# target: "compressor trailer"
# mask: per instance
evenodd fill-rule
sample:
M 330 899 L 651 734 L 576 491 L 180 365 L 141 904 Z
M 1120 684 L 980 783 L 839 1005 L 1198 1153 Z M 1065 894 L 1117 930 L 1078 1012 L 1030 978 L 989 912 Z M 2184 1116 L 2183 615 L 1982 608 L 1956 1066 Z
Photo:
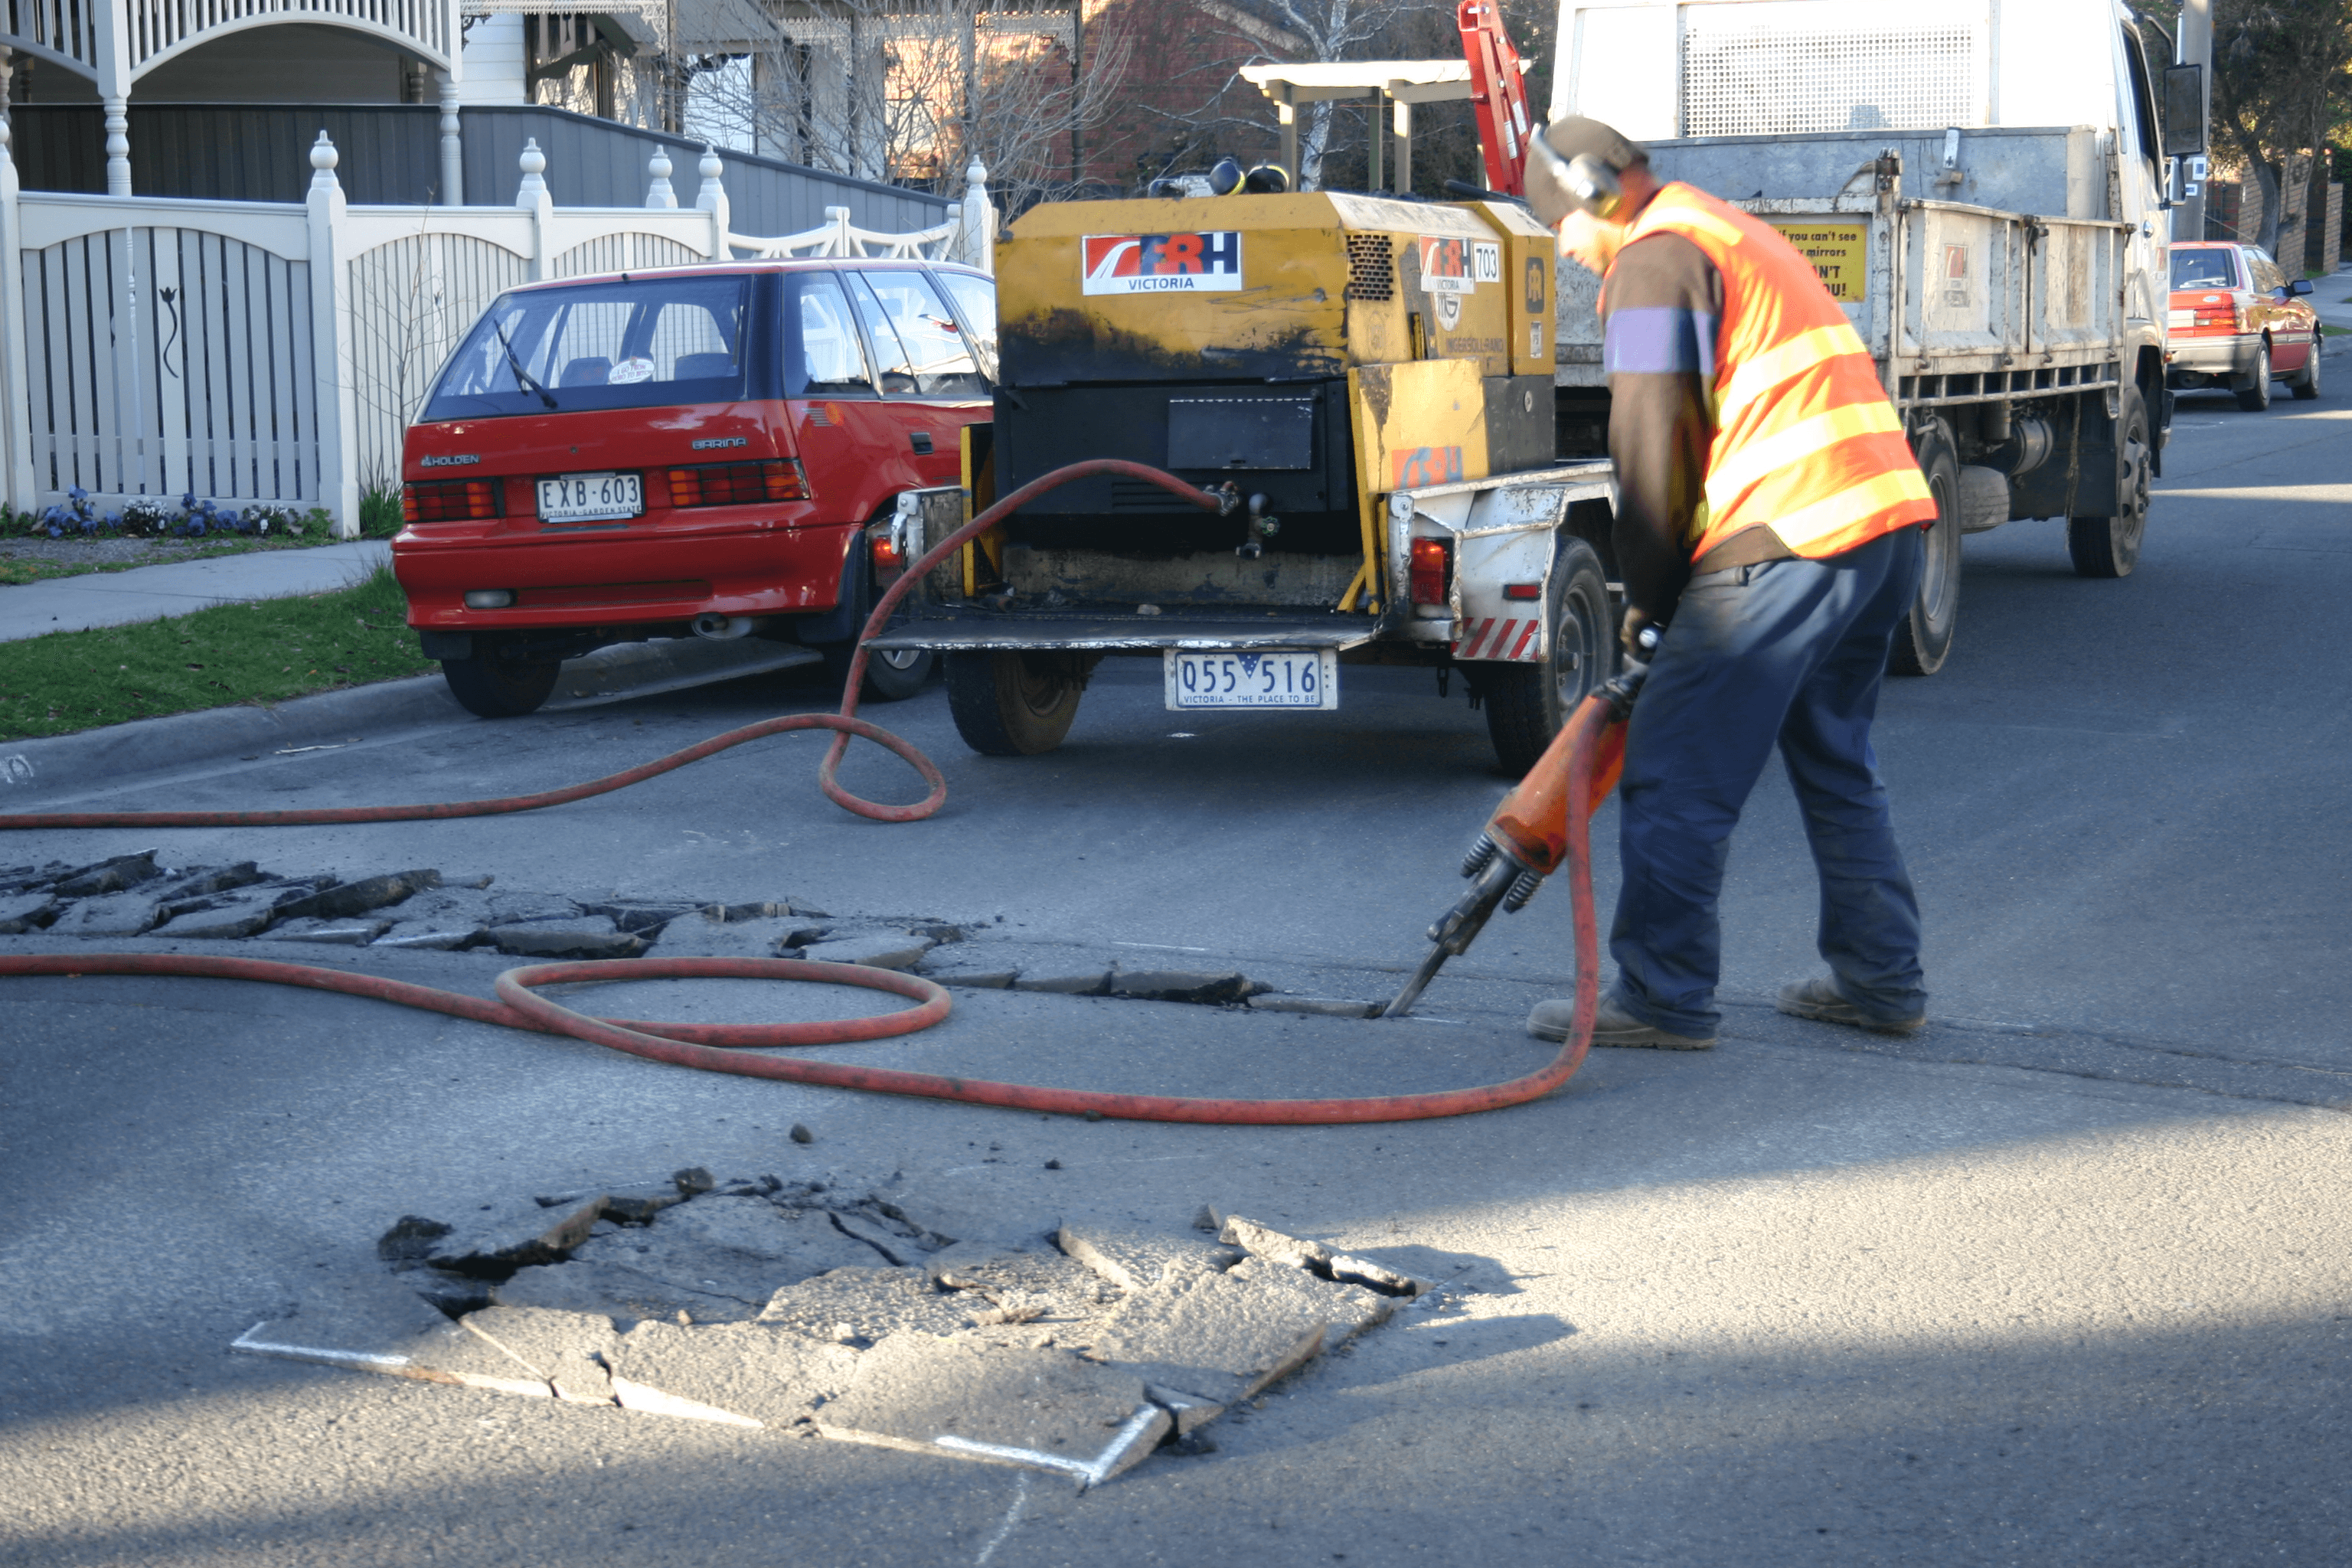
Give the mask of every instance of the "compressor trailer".
M 1614 617 L 1599 553 L 1609 522 L 1610 465 L 1555 458 L 1553 236 L 1512 202 L 1432 204 L 1338 192 L 1047 204 L 1022 216 L 998 252 L 1001 367 L 992 424 L 967 432 L 965 488 L 908 497 L 896 525 L 898 560 L 947 537 L 972 507 L 1076 459 L 1112 456 L 1152 465 L 1231 499 L 1223 516 L 1191 510 L 1155 487 L 1109 477 L 1071 482 L 1028 504 L 920 584 L 905 620 L 869 646 L 942 653 L 953 713 L 966 743 L 989 755 L 1038 754 L 1062 742 L 1090 671 L 1110 655 L 1160 658 L 1170 710 L 1334 709 L 1349 664 L 1403 664 L 1458 672 L 1484 709 L 1501 763 L 1523 773 L 1613 666 Z

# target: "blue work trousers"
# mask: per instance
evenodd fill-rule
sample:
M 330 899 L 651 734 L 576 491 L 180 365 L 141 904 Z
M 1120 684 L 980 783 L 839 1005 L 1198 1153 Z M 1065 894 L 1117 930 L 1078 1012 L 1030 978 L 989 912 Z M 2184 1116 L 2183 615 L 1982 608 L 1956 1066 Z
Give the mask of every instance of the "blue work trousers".
M 1894 837 L 1870 733 L 1892 636 L 1910 606 L 1922 564 L 1919 531 L 1905 527 L 1831 559 L 1778 559 L 1693 578 L 1679 599 L 1630 721 L 1621 793 L 1622 889 L 1610 942 L 1621 972 L 1615 997 L 1627 1011 L 1664 1030 L 1700 1037 L 1717 1033 L 1720 939 L 1717 906 L 1731 833 L 1776 744 L 1801 810 L 1821 882 L 1819 947 L 1845 998 L 1868 1016 L 1894 1020 L 1918 1016 L 1925 1005 L 1917 901 Z

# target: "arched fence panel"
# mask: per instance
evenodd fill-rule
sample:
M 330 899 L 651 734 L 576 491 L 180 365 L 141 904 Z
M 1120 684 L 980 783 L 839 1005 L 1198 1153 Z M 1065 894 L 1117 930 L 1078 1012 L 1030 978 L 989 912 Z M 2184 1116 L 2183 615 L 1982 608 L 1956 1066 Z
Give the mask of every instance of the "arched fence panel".
M 548 268 L 551 278 L 575 277 L 607 272 L 681 266 L 709 261 L 708 255 L 667 236 L 633 231 L 608 235 L 572 247 L 558 255 Z
M 485 308 L 503 291 L 529 279 L 529 259 L 503 245 L 468 234 L 421 231 L 375 246 L 352 258 L 348 278 L 351 318 L 352 382 L 356 407 L 355 474 L 362 489 L 397 488 L 404 430 L 416 416 L 437 372 Z
M 111 500 L 144 497 L 173 501 L 187 492 L 215 500 L 320 504 L 321 465 L 312 356 L 311 293 L 308 265 L 222 232 L 194 227 L 144 225 L 99 230 L 25 252 L 22 258 L 32 465 L 39 489 L 54 499 L 78 488 Z

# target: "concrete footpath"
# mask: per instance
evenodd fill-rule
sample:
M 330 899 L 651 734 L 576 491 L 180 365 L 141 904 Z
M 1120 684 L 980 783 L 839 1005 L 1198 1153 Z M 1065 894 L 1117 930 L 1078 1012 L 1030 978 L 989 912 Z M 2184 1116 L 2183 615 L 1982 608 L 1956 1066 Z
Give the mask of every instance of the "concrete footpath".
M 310 549 L 254 552 L 0 587 L 0 641 L 27 638 L 49 633 L 138 623 L 181 615 L 215 605 L 340 590 L 360 582 L 391 561 L 388 541 L 362 540 Z
M 427 675 L 309 696 L 273 705 L 246 703 L 100 728 L 59 737 L 0 742 L 0 811 L 22 808 L 37 799 L 160 770 L 382 739 L 392 732 L 482 723 L 455 702 L 439 675 Z M 217 605 L 341 589 L 390 560 L 385 541 L 363 541 L 310 550 L 257 552 L 0 588 L 0 643 L 55 631 L 142 622 Z M 809 647 L 750 639 L 731 643 L 677 639 L 609 647 L 566 664 L 548 711 L 588 707 L 816 662 L 822 656 Z

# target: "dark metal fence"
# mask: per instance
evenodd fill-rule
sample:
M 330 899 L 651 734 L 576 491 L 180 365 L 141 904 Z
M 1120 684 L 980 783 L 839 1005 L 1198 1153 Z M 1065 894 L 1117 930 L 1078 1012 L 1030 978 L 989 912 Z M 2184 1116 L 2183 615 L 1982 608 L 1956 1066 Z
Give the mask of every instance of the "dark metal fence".
M 439 199 L 439 110 L 433 106 L 134 104 L 128 110 L 133 190 L 142 196 L 287 202 L 302 201 L 312 175 L 308 153 L 324 129 L 341 152 L 338 177 L 354 204 L 426 204 Z M 531 106 L 466 107 L 460 114 L 466 200 L 476 206 L 511 204 L 520 180 L 517 161 L 526 140 L 535 139 L 548 159 L 545 180 L 557 206 L 638 206 L 646 200 L 648 163 L 656 146 L 668 148 L 679 205 L 695 204 L 701 143 L 559 110 Z M 923 229 L 945 220 L 946 198 L 721 149 L 732 226 L 738 233 L 773 236 L 815 228 L 827 206 L 847 206 L 857 227 L 881 231 Z M 17 105 L 9 116 L 21 186 L 27 191 L 105 192 L 103 110 L 93 105 Z

